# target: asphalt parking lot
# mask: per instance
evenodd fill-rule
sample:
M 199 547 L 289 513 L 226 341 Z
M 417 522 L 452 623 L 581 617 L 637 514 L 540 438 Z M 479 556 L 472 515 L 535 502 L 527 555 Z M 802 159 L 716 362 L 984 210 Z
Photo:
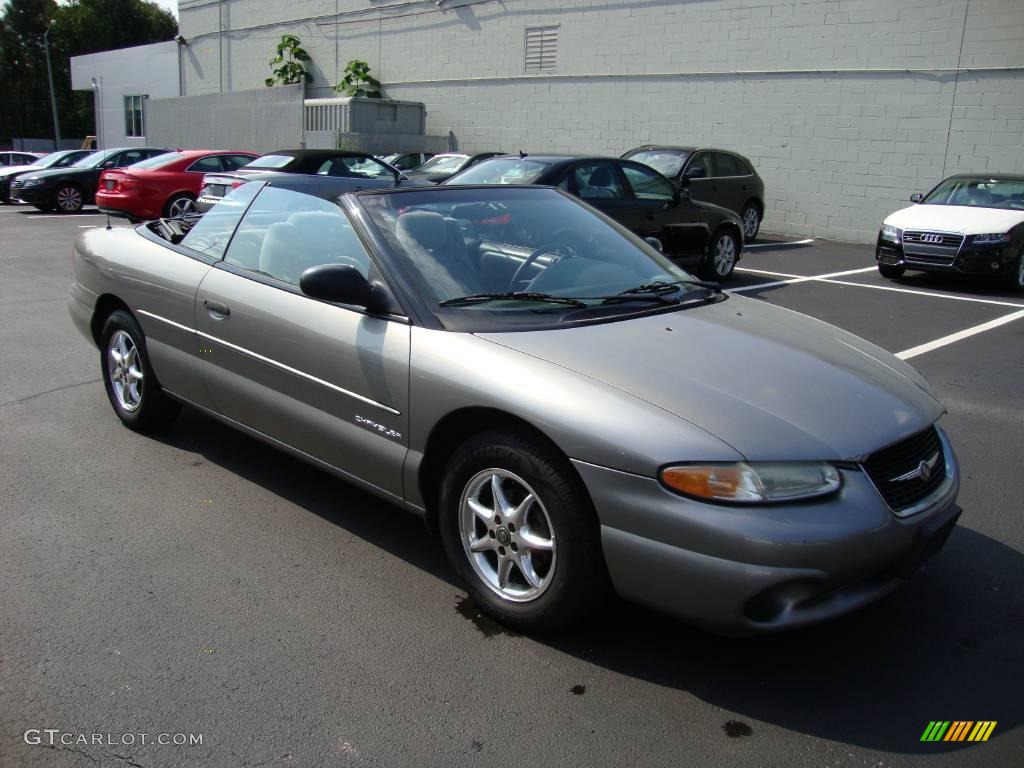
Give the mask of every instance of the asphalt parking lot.
M 907 359 L 926 375 L 949 411 L 943 421 L 963 465 L 962 520 L 941 554 L 909 586 L 868 610 L 821 627 L 772 637 L 723 639 L 639 608 L 615 604 L 595 627 L 556 639 L 511 635 L 478 614 L 448 570 L 438 543 L 417 520 L 345 484 L 188 410 L 159 440 L 131 433 L 112 414 L 99 378 L 98 355 L 73 329 L 65 308 L 72 240 L 83 227 L 103 225 L 103 216 L 41 214 L 30 208 L 0 206 L 0 575 L 0 766 L 402 766 L 406 765 L 689 766 L 1017 766 L 1024 751 L 1024 517 L 1024 412 L 1020 404 L 1024 351 L 1024 297 L 987 282 L 909 276 L 898 283 L 879 278 L 870 246 L 816 241 L 797 245 L 766 237 L 747 253 L 729 288 L 843 327 Z M 920 742 L 929 720 L 998 721 L 986 744 Z M 26 745 L 27 729 L 54 729 L 75 734 L 136 734 L 135 744 Z M 202 744 L 139 744 L 138 734 L 202 734 Z

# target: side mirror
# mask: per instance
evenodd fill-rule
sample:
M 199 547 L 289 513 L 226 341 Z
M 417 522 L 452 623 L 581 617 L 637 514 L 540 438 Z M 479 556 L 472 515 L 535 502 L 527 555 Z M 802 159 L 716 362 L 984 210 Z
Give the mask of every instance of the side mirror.
M 922 193 L 913 193 L 910 197 L 910 201 L 914 203 L 920 203 L 923 201 L 924 197 Z
M 680 188 L 684 189 L 690 185 L 692 178 L 689 174 L 685 174 L 680 177 L 679 184 Z
M 380 282 L 370 283 L 363 274 L 352 265 L 332 263 L 315 266 L 304 271 L 300 277 L 299 288 L 306 295 L 312 298 L 330 302 L 364 307 L 372 314 L 403 314 L 390 290 Z
M 652 236 L 644 237 L 644 241 L 660 253 L 664 252 L 663 251 L 663 246 L 661 241 L 657 238 Z
M 100 168 L 112 168 L 116 166 L 116 161 L 112 159 L 108 159 L 101 164 Z

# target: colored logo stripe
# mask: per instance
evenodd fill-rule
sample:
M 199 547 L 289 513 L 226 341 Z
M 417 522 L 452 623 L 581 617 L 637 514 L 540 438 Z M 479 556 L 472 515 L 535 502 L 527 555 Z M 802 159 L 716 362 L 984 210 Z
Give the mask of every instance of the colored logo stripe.
M 975 742 L 988 741 L 998 721 L 929 721 L 927 727 L 919 740 L 933 742 L 939 741 L 956 742 L 970 741 Z

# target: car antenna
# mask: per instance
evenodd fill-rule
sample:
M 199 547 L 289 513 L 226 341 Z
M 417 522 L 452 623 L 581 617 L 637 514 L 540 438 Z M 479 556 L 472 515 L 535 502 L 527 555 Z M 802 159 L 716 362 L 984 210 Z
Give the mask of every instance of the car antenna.
M 520 159 L 523 159 L 527 157 L 527 153 L 526 153 L 520 149 L 519 152 Z

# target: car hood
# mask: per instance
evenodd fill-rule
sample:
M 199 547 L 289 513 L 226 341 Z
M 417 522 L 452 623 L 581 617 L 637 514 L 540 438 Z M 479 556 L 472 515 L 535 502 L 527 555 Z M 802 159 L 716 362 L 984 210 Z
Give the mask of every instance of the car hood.
M 715 435 L 750 460 L 854 460 L 921 430 L 934 422 L 944 412 L 918 372 L 884 350 L 834 326 L 752 299 L 732 296 L 726 301 L 679 311 L 562 330 L 477 334 L 490 341 L 574 371 L 648 402 Z
M 0 169 L 0 178 L 7 177 L 32 171 L 43 170 L 39 166 L 31 165 L 17 165 L 15 166 L 7 166 Z
M 969 235 L 1005 232 L 1024 221 L 1024 211 L 1010 210 L 971 206 L 958 206 L 918 204 L 900 210 L 887 217 L 884 223 L 906 230 L 931 230 Z

